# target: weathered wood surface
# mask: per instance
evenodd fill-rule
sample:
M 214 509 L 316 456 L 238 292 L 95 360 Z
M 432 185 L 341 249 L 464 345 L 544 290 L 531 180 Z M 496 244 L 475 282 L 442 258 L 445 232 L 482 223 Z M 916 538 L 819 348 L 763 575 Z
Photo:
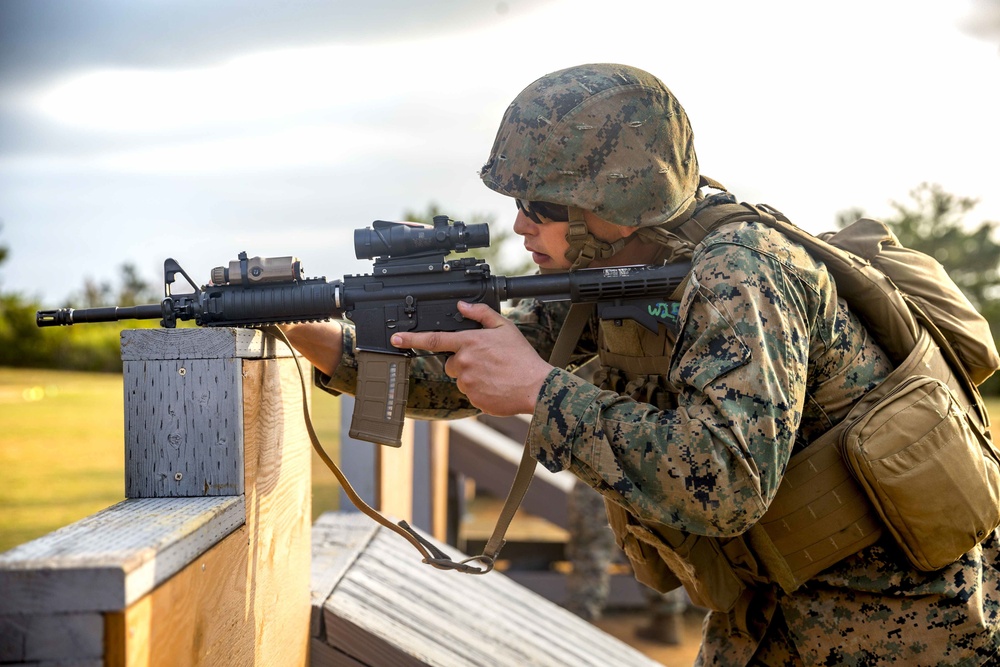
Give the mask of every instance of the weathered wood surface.
M 126 497 L 185 497 L 215 495 L 241 495 L 244 491 L 243 394 L 243 359 L 138 360 L 124 362 L 125 453 Z
M 73 660 L 73 666 L 82 660 L 102 664 L 104 619 L 100 613 L 33 615 L 29 614 L 0 615 L 0 664 L 21 663 L 42 663 L 46 661 L 60 661 Z
M 497 572 L 477 576 L 441 571 L 422 563 L 418 553 L 403 539 L 359 514 L 326 513 L 313 525 L 313 605 L 322 604 L 322 623 L 313 630 L 312 665 L 376 666 L 501 667 L 588 665 L 643 667 L 658 664 L 620 641 Z M 461 554 L 438 542 L 438 546 L 455 557 Z
M 449 422 L 450 431 L 449 464 L 452 470 L 467 475 L 476 481 L 477 488 L 501 498 L 506 497 L 514 478 L 524 445 L 522 440 L 517 440 L 473 418 Z M 568 525 L 568 494 L 577 480 L 568 470 L 554 474 L 536 463 L 536 474 L 521 504 L 524 510 L 564 528 Z
M 137 600 L 187 565 L 193 557 L 206 550 L 245 522 L 243 497 L 207 497 L 202 498 L 169 499 L 163 498 L 127 499 L 98 513 L 0 555 L 0 615 L 107 611 L 121 609 Z
M 0 555 L 0 664 L 63 667 L 174 665 L 304 665 L 308 658 L 311 489 L 310 484 L 310 449 L 302 414 L 302 393 L 295 360 L 266 350 L 274 346 L 254 331 L 185 329 L 140 336 L 123 340 L 123 356 L 132 356 L 128 363 L 155 363 L 144 356 L 163 356 L 170 368 L 186 367 L 185 379 L 197 379 L 204 367 L 178 357 L 196 349 L 195 357 L 207 347 L 232 366 L 240 400 L 231 402 L 239 423 L 241 495 L 191 497 L 133 498 L 41 538 Z M 144 386 L 144 401 L 160 401 L 160 395 Z M 192 393 L 181 397 L 187 411 Z
M 240 328 L 213 327 L 209 328 L 155 329 L 138 329 L 121 331 L 121 355 L 123 361 L 156 359 L 161 360 L 242 358 L 258 359 L 291 356 L 287 346 L 259 330 Z
M 310 446 L 303 422 L 299 378 L 292 358 L 244 361 L 243 379 L 246 476 L 245 524 L 215 547 L 192 561 L 184 570 L 122 612 L 108 616 L 108 664 L 132 667 L 208 665 L 305 665 L 308 658 L 310 606 L 309 597 L 311 493 L 310 482 Z
M 121 337 L 124 378 L 126 497 L 188 497 L 212 495 L 240 495 L 244 493 L 243 378 L 244 359 L 266 359 L 292 356 L 287 347 L 258 330 L 230 328 L 184 329 L 144 329 L 123 331 Z

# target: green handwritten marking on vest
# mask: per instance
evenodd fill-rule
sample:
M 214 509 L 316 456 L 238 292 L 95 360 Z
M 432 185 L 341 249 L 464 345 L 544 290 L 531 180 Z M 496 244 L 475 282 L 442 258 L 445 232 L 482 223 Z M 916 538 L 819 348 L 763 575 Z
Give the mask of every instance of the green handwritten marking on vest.
M 669 323 L 676 323 L 678 318 L 679 309 L 680 305 L 679 302 L 659 302 L 647 305 L 647 309 L 650 316 L 663 320 Z

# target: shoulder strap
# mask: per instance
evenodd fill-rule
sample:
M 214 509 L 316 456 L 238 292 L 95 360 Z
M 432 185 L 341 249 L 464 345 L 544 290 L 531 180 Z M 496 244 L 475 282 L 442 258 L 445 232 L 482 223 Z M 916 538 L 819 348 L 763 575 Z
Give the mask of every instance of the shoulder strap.
M 300 358 L 281 329 L 276 326 L 264 326 L 262 330 L 282 341 L 292 353 L 299 374 L 302 393 L 305 424 L 312 445 L 318 456 L 335 476 L 347 496 L 360 511 L 381 525 L 400 535 L 414 546 L 423 557 L 423 562 L 440 569 L 451 569 L 470 574 L 485 574 L 493 569 L 494 562 L 477 556 L 459 561 L 455 561 L 431 542 L 418 533 L 405 521 L 394 523 L 378 511 L 367 504 L 353 488 L 346 476 L 323 448 L 313 426 L 310 413 L 306 374 L 303 370 Z M 478 560 L 484 564 L 483 568 L 469 564 Z
M 910 298 L 895 286 L 892 280 L 868 261 L 815 236 L 793 224 L 779 212 L 765 205 L 742 204 L 760 214 L 759 220 L 805 248 L 815 258 L 823 262 L 836 283 L 839 296 L 844 297 L 853 312 L 859 315 L 875 339 L 897 366 L 909 358 L 921 337 L 921 331 L 926 330 L 940 349 L 983 425 L 988 427 L 989 419 L 978 388 L 951 343 L 915 299 Z
M 514 480 L 502 507 L 493 531 L 481 555 L 476 557 L 483 562 L 495 563 L 505 543 L 505 534 L 523 500 L 532 480 L 537 463 L 532 455 L 526 441 Z M 594 304 L 577 303 L 572 305 L 561 328 L 549 360 L 550 365 L 560 368 L 565 367 L 594 309 Z

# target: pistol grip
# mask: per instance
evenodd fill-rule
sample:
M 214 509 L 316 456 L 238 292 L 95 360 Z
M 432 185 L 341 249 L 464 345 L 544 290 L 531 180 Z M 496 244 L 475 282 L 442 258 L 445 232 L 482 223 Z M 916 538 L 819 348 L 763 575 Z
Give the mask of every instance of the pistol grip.
M 409 357 L 398 354 L 358 350 L 356 354 L 359 367 L 354 409 L 349 433 L 352 438 L 397 447 L 401 446 L 401 437 L 404 421 L 408 382 Z

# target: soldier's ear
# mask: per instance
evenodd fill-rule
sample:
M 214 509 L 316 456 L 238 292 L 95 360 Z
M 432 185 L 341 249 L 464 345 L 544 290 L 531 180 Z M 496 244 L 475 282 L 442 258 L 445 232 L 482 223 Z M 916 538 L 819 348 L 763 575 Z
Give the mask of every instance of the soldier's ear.
M 634 233 L 640 228 L 617 225 L 602 218 L 589 211 L 584 211 L 584 219 L 590 232 L 599 238 L 606 240 L 613 240 L 630 237 Z

